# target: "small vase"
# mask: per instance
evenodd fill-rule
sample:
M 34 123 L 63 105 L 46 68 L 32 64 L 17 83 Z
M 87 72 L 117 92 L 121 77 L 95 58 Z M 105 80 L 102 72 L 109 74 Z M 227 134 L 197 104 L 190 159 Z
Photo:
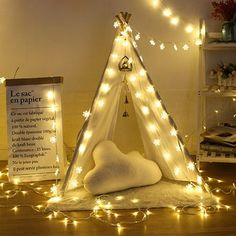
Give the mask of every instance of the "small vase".
M 231 21 L 227 21 L 223 23 L 222 28 L 222 35 L 223 41 L 227 42 L 231 42 L 235 40 L 234 35 L 235 37 L 234 33 L 235 34 L 234 32 L 235 22 Z

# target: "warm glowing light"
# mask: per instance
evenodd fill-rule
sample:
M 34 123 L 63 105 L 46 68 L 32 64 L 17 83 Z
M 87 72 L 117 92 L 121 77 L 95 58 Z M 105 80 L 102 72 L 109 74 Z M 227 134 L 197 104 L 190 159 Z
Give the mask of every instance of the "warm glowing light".
M 91 114 L 89 110 L 85 110 L 87 111 L 83 111 L 82 115 L 85 119 L 86 121 L 88 119 Z
M 160 3 L 160 0 L 152 0 L 152 4 L 153 8 L 157 8 Z
M 195 45 L 199 46 L 203 44 L 201 43 L 203 43 L 201 39 L 199 39 L 199 38 L 195 40 Z
M 127 42 L 129 41 L 125 40 L 123 42 L 123 46 L 126 47 L 127 47 L 129 43 Z
M 118 28 L 120 24 L 118 23 L 120 22 L 116 21 L 113 23 L 114 28 Z
M 114 53 L 112 53 L 111 56 L 112 59 L 114 60 L 118 59 L 118 54 Z
M 155 46 L 156 44 L 154 40 L 152 39 L 149 41 L 152 46 Z
M 171 24 L 174 25 L 178 25 L 179 21 L 179 18 L 177 17 L 172 17 L 170 21 Z
M 140 76 L 145 76 L 146 74 L 146 70 L 142 69 L 139 71 Z
M 87 130 L 87 131 L 84 132 L 84 139 L 90 139 L 92 135 L 92 131 Z
M 153 134 L 156 130 L 157 129 L 155 124 L 149 124 L 148 128 L 150 132 L 153 132 Z
M 173 128 L 170 132 L 171 136 L 176 136 L 177 134 L 177 130 Z
M 81 173 L 83 169 L 82 168 L 81 166 L 80 166 L 76 168 L 76 173 L 79 174 Z
M 118 196 L 114 198 L 116 199 L 114 200 L 118 200 L 119 201 L 124 199 L 124 196 Z
M 103 83 L 101 86 L 101 91 L 104 93 L 106 93 L 111 89 L 109 84 L 107 83 Z
M 18 178 L 14 178 L 13 180 L 13 184 L 16 185 L 17 185 L 21 182 L 20 181 Z
M 79 148 L 79 152 L 81 156 L 84 152 L 86 148 L 84 144 L 81 144 Z
M 6 78 L 2 77 L 0 79 L 0 84 L 3 84 L 5 82 Z
M 177 166 L 174 170 L 175 175 L 178 176 L 180 173 L 180 168 L 178 167 Z
M 47 97 L 50 101 L 51 100 L 55 98 L 55 95 L 53 91 L 48 91 L 47 93 Z
M 164 43 L 161 43 L 160 45 L 160 49 L 163 50 L 165 49 L 165 47 Z
M 155 102 L 155 106 L 158 108 L 162 107 L 161 106 L 161 102 L 162 101 L 158 100 Z
M 159 139 L 154 139 L 153 144 L 156 146 L 160 146 L 161 142 L 161 140 Z
M 170 8 L 165 8 L 162 13 L 164 13 L 162 14 L 166 17 L 170 17 L 172 14 L 172 12 Z
M 106 71 L 109 77 L 110 77 L 114 76 L 115 72 L 114 69 L 110 68 L 107 68 Z
M 141 38 L 140 33 L 137 33 L 135 36 L 135 40 L 137 41 Z
M 11 209 L 16 212 L 18 211 L 18 207 L 16 206 Z
M 72 188 L 74 188 L 78 187 L 78 183 L 77 180 L 72 180 L 71 183 Z
M 61 201 L 63 199 L 59 196 L 55 196 L 55 197 L 50 198 L 48 202 L 51 203 L 56 203 Z
M 193 190 L 193 185 L 192 184 L 188 184 L 186 185 L 186 189 L 188 192 L 192 192 Z
M 138 212 L 133 212 L 132 215 L 134 215 L 136 217 L 138 214 Z
M 188 44 L 184 44 L 183 46 L 183 50 L 187 51 L 188 49 L 189 51 L 189 45 Z
M 139 201 L 139 199 L 132 199 L 131 202 L 134 203 L 138 203 Z
M 57 110 L 57 105 L 53 104 L 50 106 L 51 113 L 52 112 L 56 112 Z
M 202 177 L 198 175 L 197 178 L 197 183 L 200 185 L 204 184 L 203 183 Z
M 174 44 L 173 47 L 175 51 L 178 51 L 178 48 L 176 44 Z
M 161 115 L 162 120 L 163 119 L 167 119 L 168 117 L 168 115 L 164 110 Z
M 135 75 L 131 75 L 129 78 L 131 82 L 135 82 L 137 79 L 137 77 Z
M 171 154 L 168 152 L 167 152 L 163 153 L 163 155 L 164 159 L 168 161 L 169 160 L 171 159 Z
M 235 102 L 236 102 L 236 98 L 232 98 L 232 101 Z
M 102 108 L 103 107 L 105 103 L 103 99 L 98 100 L 98 104 L 97 102 L 99 108 Z
M 55 136 L 51 136 L 53 137 L 50 137 L 50 142 L 53 144 L 55 144 L 57 140 Z
M 144 115 L 148 115 L 150 112 L 148 107 L 147 106 L 143 106 L 141 109 Z
M 181 151 L 180 145 L 178 143 L 176 146 L 176 151 L 179 152 Z
M 150 85 L 147 87 L 147 92 L 150 93 L 155 93 L 155 91 L 154 86 Z
M 140 92 L 136 92 L 135 95 L 135 97 L 140 99 L 141 97 L 142 99 L 142 94 Z
M 213 111 L 217 114 L 220 112 L 217 110 Z
M 194 171 L 195 167 L 195 164 L 194 163 L 190 161 L 187 165 L 187 168 L 190 170 Z
M 191 25 L 187 25 L 185 29 L 186 32 L 188 33 L 192 33 L 193 31 L 193 26 Z

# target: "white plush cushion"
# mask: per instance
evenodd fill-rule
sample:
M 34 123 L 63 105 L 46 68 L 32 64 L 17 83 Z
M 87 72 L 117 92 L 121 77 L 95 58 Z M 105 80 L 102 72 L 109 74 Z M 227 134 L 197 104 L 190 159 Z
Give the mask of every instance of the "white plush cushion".
M 130 188 L 154 184 L 158 182 L 161 178 L 162 174 L 159 168 L 155 162 L 148 160 L 141 156 L 140 152 L 134 151 L 127 154 L 123 154 L 112 141 L 102 141 L 94 148 L 93 155 L 95 163 L 95 168 L 88 172 L 84 179 L 84 188 L 93 194 L 102 194 L 110 192 L 114 192 Z

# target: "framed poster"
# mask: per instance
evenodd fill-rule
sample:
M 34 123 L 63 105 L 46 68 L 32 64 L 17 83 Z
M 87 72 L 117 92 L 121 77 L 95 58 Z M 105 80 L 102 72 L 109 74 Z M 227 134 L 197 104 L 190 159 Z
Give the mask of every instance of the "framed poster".
M 12 182 L 24 182 L 48 180 L 64 177 L 64 162 L 63 147 L 62 124 L 61 101 L 61 85 L 63 81 L 63 77 L 46 77 L 48 78 L 10 79 L 6 79 L 6 95 L 8 122 L 8 142 L 9 156 L 8 160 L 9 172 L 9 180 Z

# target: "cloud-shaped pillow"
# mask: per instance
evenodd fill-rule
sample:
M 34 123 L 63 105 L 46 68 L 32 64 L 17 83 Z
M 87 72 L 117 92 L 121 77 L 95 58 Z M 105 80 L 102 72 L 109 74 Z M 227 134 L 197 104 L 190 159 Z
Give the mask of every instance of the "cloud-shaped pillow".
M 97 194 L 101 194 L 123 190 L 130 188 L 154 184 L 158 182 L 161 178 L 162 174 L 159 168 L 156 163 L 150 160 L 145 159 L 139 152 L 135 151 L 131 152 L 127 154 L 123 154 L 112 141 L 107 141 L 107 140 L 99 143 L 95 148 L 93 152 L 93 155 L 95 163 L 95 168 L 88 172 L 84 179 L 84 185 L 85 189 L 95 195 Z

